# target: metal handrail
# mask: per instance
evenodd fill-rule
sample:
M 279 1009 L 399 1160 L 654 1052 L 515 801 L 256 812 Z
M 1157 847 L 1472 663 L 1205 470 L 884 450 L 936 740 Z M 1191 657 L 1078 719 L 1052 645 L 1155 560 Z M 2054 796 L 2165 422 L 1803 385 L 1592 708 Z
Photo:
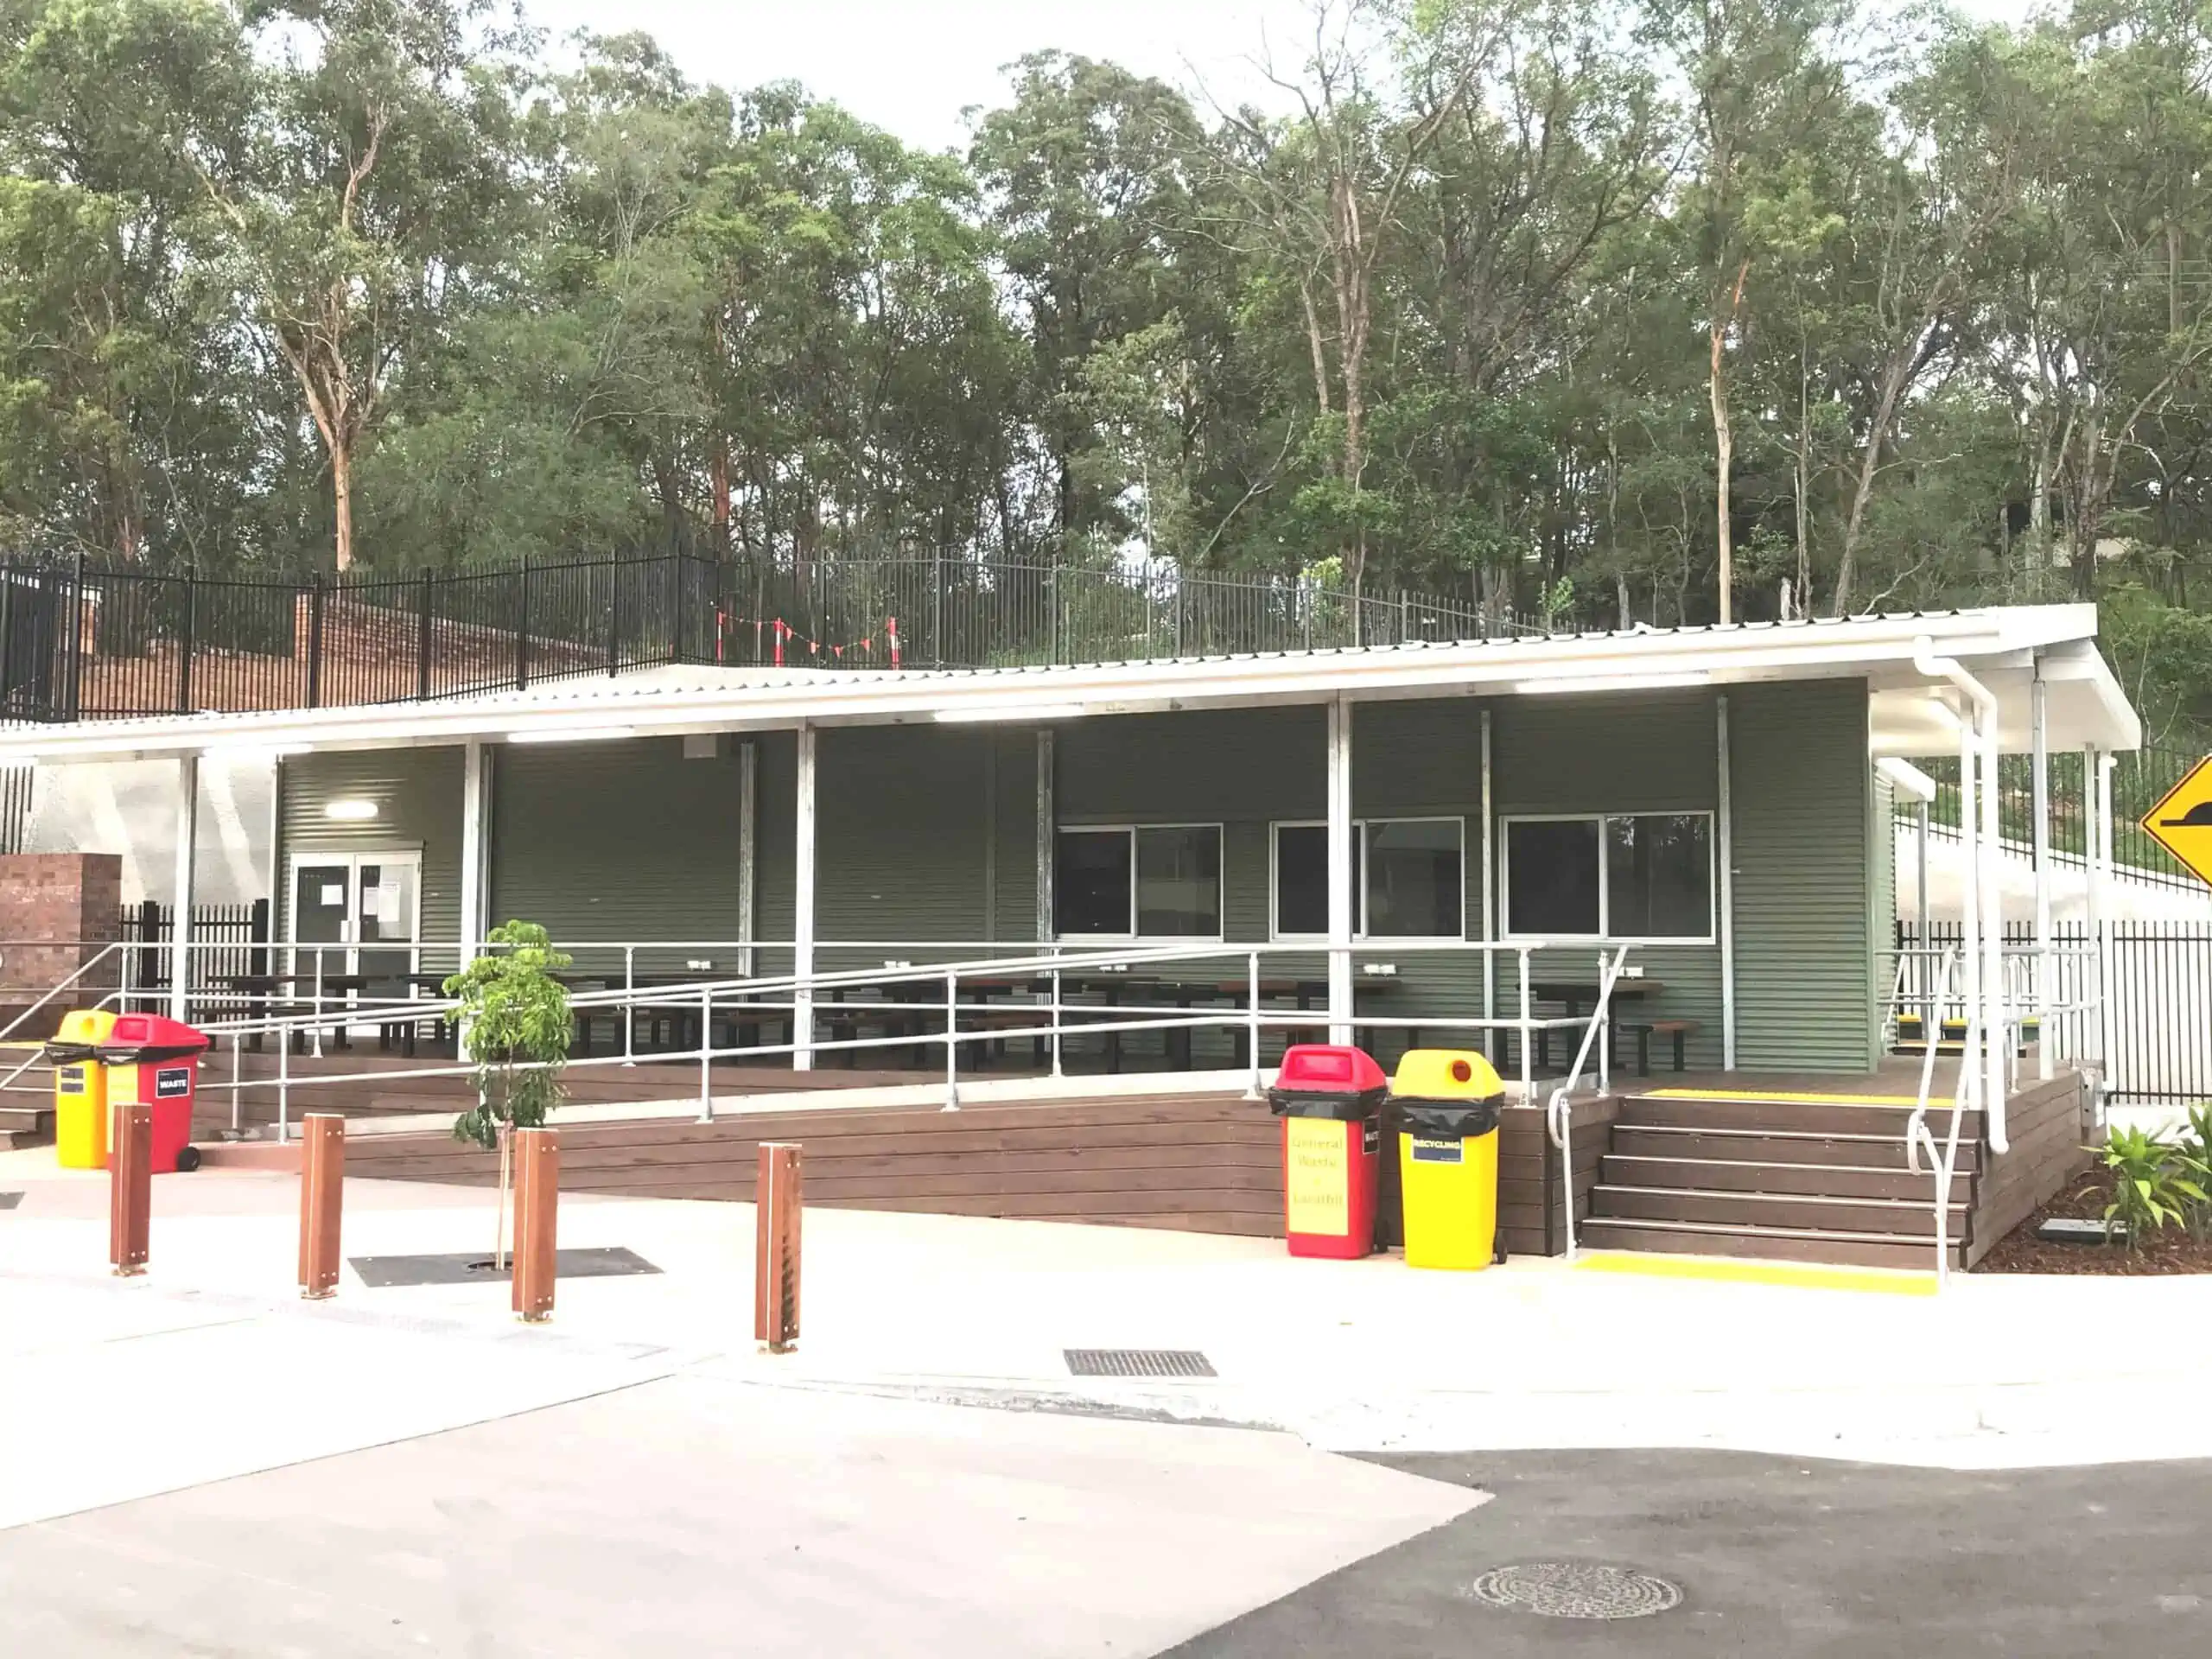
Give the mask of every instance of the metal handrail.
M 945 1107 L 958 1107 L 960 1046 L 1031 1039 L 1052 1043 L 1055 1077 L 1071 1008 L 1084 1016 L 1076 1029 L 1088 1035 L 1229 1027 L 1248 1035 L 1249 1094 L 1257 1096 L 1262 1075 L 1258 1037 L 1267 1030 L 1311 1028 L 1329 1017 L 1318 1008 L 1261 1010 L 1255 995 L 1242 1008 L 1068 1004 L 1062 995 L 1064 974 L 1243 957 L 1248 993 L 1257 987 L 1263 957 L 1313 955 L 1315 947 L 1306 944 L 1226 946 L 1210 941 L 1185 946 L 1148 946 L 1072 953 L 1063 944 L 1040 954 L 957 963 L 928 963 L 696 982 L 577 994 L 570 1007 L 586 1010 L 683 1006 L 696 1000 L 701 1021 L 698 1047 L 657 1053 L 656 1062 L 698 1061 L 701 1119 L 713 1118 L 711 1064 L 716 1058 L 861 1052 L 943 1043 L 946 1049 Z M 821 988 L 934 980 L 946 982 L 943 1033 L 819 1038 L 794 1028 L 790 1043 L 715 1046 L 711 1039 L 715 1011 L 800 1014 Z M 289 1038 L 344 1026 L 451 1016 L 452 1001 L 351 1004 L 311 1014 L 212 1023 L 210 1035 L 231 1039 L 233 1064 L 231 1090 L 234 1125 L 246 1090 L 274 1087 L 278 1096 L 277 1139 L 289 1138 Z M 1583 1028 L 1576 1080 L 1602 1030 L 1627 947 L 1619 949 L 1601 985 L 1599 1009 L 1589 1017 L 1535 1017 L 1527 1007 L 1513 1016 L 1354 1015 L 1347 1022 L 1358 1030 L 1421 1029 L 1519 1032 L 1525 1071 L 1530 1040 L 1539 1032 Z M 1044 988 L 1029 1004 L 1039 1016 L 1032 1024 L 960 1029 L 958 994 L 963 978 L 1027 975 Z M 469 1076 L 474 1066 L 454 1064 L 314 1077 L 317 1085 Z M 278 1068 L 275 1077 L 245 1078 L 238 1054 L 243 1037 L 278 1036 Z M 1525 986 L 1537 947 L 1525 943 L 1456 942 L 1461 950 L 1517 956 Z M 933 1005 L 917 1001 L 860 1001 L 841 1004 L 842 1012 L 920 1012 Z M 578 1069 L 634 1063 L 626 1053 L 563 1062 Z M 1395 950 L 1382 944 L 1352 948 L 1374 952 Z
M 1571 1263 L 1576 1254 L 1573 1172 L 1571 1141 L 1571 1095 L 1580 1080 L 1593 1042 L 1598 1044 L 1599 1059 L 1599 1079 L 1601 1090 L 1609 1086 L 1608 1058 L 1602 1033 L 1610 1029 L 1610 997 L 1624 965 L 1628 946 L 1618 948 L 1609 966 L 1600 956 L 1601 976 L 1599 995 L 1573 1068 L 1565 1082 L 1553 1090 L 1547 1105 L 1547 1131 L 1560 1155 L 1566 1258 Z
M 1938 1046 L 1932 1033 L 1925 1048 L 1916 1103 L 1907 1122 L 1904 1136 L 1909 1170 L 1922 1173 L 1923 1153 L 1934 1183 L 1934 1227 L 1939 1290 L 1948 1281 L 1949 1208 L 1963 1116 L 1980 1073 L 1975 1058 L 1982 1032 L 1980 1010 L 1978 1006 L 1969 1008 L 1954 1094 L 1952 1116 L 1948 1135 L 1940 1146 L 1928 1125 L 1926 1117 L 1932 1101 L 1935 1063 Z M 1958 947 L 1946 948 L 1937 968 L 1936 986 L 1945 993 L 1961 964 Z

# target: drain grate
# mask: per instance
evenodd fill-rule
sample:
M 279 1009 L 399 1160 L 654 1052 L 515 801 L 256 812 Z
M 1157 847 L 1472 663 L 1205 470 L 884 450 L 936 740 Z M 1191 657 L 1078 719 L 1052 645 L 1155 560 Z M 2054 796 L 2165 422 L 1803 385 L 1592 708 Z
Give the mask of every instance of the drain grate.
M 1063 1351 L 1071 1375 L 1078 1376 L 1141 1377 L 1213 1377 L 1217 1375 L 1205 1356 L 1200 1351 L 1131 1349 L 1070 1349 Z
M 1499 1607 L 1518 1607 L 1545 1617 L 1611 1620 L 1647 1617 L 1669 1611 L 1680 1605 L 1683 1595 L 1680 1586 L 1649 1573 L 1614 1566 L 1546 1562 L 1501 1567 L 1482 1575 L 1468 1589 L 1475 1599 Z

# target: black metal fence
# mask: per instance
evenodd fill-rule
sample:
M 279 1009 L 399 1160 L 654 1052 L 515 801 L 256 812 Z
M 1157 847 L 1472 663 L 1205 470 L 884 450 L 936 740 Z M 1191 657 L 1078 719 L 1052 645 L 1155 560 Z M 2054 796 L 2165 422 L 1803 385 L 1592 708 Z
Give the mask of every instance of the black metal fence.
M 192 911 L 189 988 L 195 995 L 228 988 L 226 981 L 270 973 L 271 905 L 265 897 L 239 906 L 195 906 Z M 165 994 L 170 982 L 169 952 L 158 947 L 168 944 L 174 937 L 175 906 L 149 899 L 121 910 L 117 937 L 124 945 L 138 947 L 126 951 L 123 982 L 130 991 Z
M 669 663 L 766 664 L 883 670 L 1122 661 L 1497 637 L 1543 631 L 1535 620 L 1468 603 L 1399 594 L 1357 598 L 1320 582 L 1202 576 L 1167 563 L 1076 567 L 940 558 L 773 563 L 657 555 L 476 570 L 282 580 L 75 567 L 0 566 L 0 718 L 37 721 L 373 703 L 441 697 Z
M 2120 1103 L 2188 1104 L 2212 1099 L 2212 921 L 2199 919 L 2125 919 L 2107 923 L 2107 1014 L 2102 1027 L 2109 1047 L 2106 1073 L 2112 1097 Z M 2082 921 L 2054 923 L 2050 1000 L 2057 1007 L 2077 1007 L 2090 1001 L 2094 984 L 2091 934 Z M 2060 1053 L 2072 1058 L 2094 1052 L 2097 1034 L 2089 1015 L 2075 1012 L 2054 1018 L 2050 1035 Z M 1934 957 L 1905 957 L 1897 1005 L 1909 1011 L 1930 995 Z M 1961 924 L 1936 922 L 1928 931 L 1927 945 L 1936 951 L 1961 944 Z M 2008 923 L 2004 930 L 2006 947 L 2024 950 L 2036 943 L 2032 923 Z M 1895 938 L 1901 952 L 1922 944 L 1916 925 L 1899 922 Z
M 2116 755 L 2113 779 L 2113 862 L 2128 868 L 2130 877 L 2200 891 L 2203 884 L 2140 828 L 2139 819 L 2202 758 L 2196 751 L 2148 747 L 2141 751 Z M 2049 843 L 2054 861 L 2081 866 L 2086 864 L 2087 830 L 2092 804 L 2087 787 L 2085 756 L 2068 750 L 2049 755 Z M 2032 846 L 2034 822 L 2031 757 L 2000 756 L 1999 799 L 2000 838 L 2012 850 L 2024 853 Z M 1955 837 L 1958 832 L 1960 802 L 1957 756 L 1918 759 L 1913 763 L 1935 780 L 1938 794 L 1929 808 L 1930 830 Z M 1894 806 L 1899 821 L 1912 822 L 1916 803 L 1900 795 Z

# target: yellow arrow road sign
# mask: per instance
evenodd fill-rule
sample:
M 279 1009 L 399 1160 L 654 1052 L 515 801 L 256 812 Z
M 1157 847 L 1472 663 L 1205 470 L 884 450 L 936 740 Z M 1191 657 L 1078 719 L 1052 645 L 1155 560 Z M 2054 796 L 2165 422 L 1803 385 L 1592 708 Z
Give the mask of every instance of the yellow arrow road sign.
M 2192 768 L 2140 821 L 2140 827 L 2202 880 L 2212 884 L 2212 757 L 2207 757 Z

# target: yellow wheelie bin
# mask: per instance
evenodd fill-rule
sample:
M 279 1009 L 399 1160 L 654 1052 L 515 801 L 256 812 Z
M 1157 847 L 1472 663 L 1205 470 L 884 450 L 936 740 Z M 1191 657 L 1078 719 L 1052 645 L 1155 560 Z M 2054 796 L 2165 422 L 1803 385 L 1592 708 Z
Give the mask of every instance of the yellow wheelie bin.
M 118 1016 L 105 1010 L 76 1010 L 64 1015 L 53 1039 L 46 1045 L 46 1057 L 54 1069 L 55 1142 L 58 1163 L 66 1168 L 98 1169 L 107 1166 L 109 1146 L 107 1069 L 99 1058 L 99 1048 L 111 1034 Z
M 1389 1105 L 1399 1127 L 1405 1262 L 1414 1268 L 1478 1270 L 1503 1259 L 1497 1232 L 1499 1127 L 1503 1084 L 1488 1060 L 1478 1052 L 1415 1049 L 1402 1056 L 1393 1079 Z

